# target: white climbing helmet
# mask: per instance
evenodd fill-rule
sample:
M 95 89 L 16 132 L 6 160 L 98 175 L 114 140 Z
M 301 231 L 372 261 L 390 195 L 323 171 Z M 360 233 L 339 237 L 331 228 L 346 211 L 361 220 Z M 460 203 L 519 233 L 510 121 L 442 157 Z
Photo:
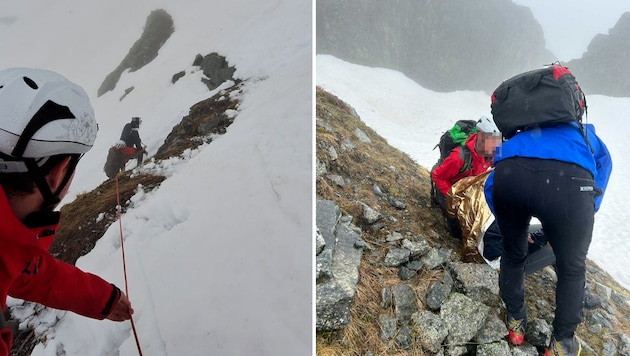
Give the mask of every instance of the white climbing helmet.
M 499 135 L 500 131 L 491 116 L 486 115 L 482 115 L 477 122 L 476 127 L 478 132 L 489 133 L 491 133 Z
M 0 173 L 25 172 L 29 169 L 20 161 L 24 159 L 36 159 L 39 165 L 43 158 L 60 154 L 83 154 L 91 148 L 96 138 L 98 128 L 89 98 L 83 89 L 59 74 L 47 70 L 24 68 L 11 68 L 0 71 Z

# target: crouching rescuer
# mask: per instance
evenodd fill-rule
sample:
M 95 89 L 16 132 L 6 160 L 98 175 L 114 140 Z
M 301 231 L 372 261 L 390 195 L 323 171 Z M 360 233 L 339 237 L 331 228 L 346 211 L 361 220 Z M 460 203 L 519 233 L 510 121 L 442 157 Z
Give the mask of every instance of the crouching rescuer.
M 97 125 L 88 96 L 82 88 L 56 73 L 44 70 L 23 68 L 11 68 L 0 71 L 0 216 L 0 298 L 2 310 L 6 308 L 7 295 L 59 309 L 71 311 L 90 318 L 123 321 L 130 319 L 133 312 L 129 299 L 114 285 L 93 274 L 85 272 L 74 266 L 58 260 L 47 252 L 52 242 L 60 219 L 60 213 L 54 209 L 65 196 L 72 181 L 76 167 L 83 154 L 90 150 L 96 138 Z M 12 342 L 11 332 L 0 313 L 0 355 L 8 355 Z

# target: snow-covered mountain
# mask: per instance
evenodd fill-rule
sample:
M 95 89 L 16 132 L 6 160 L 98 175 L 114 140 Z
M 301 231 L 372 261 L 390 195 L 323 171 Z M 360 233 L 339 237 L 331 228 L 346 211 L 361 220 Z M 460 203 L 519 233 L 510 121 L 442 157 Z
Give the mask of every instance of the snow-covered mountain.
M 165 171 L 167 178 L 156 191 L 145 193 L 140 188 L 134 199 L 134 206 L 122 217 L 130 295 L 135 311 L 134 317 L 144 355 L 305 355 L 312 350 L 312 90 L 312 4 L 310 0 L 237 0 L 223 3 L 189 0 L 175 2 L 165 0 L 128 2 L 117 0 L 105 2 L 65 0 L 53 2 L 3 0 L 0 12 L 0 68 L 17 66 L 43 68 L 57 71 L 85 88 L 91 98 L 100 128 L 95 146 L 81 161 L 66 202 L 100 184 L 106 177 L 102 170 L 108 149 L 118 138 L 123 125 L 133 116 L 143 117 L 140 134 L 152 155 L 192 105 L 231 85 L 229 81 L 210 93 L 202 81 L 203 73 L 191 63 L 197 54 L 219 53 L 236 69 L 234 76 L 245 81 L 234 123 L 228 129 L 226 134 L 173 162 Z M 51 311 L 38 320 L 47 341 L 37 346 L 32 355 L 137 355 L 130 324 L 91 320 L 69 313 Z M 155 9 L 163 9 L 173 17 L 175 30 L 153 61 L 135 72 L 124 71 L 116 88 L 97 98 L 96 93 L 104 78 L 115 69 L 141 34 L 148 14 Z M 77 266 L 124 287 L 118 225 L 113 224 L 89 254 L 77 260 Z M 182 70 L 187 73 L 173 85 L 172 76 Z M 135 89 L 120 100 L 128 87 Z

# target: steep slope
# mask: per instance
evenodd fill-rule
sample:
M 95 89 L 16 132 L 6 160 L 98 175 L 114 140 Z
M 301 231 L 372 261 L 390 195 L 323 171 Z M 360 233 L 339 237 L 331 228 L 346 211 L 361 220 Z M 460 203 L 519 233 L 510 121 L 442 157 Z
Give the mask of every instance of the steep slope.
M 336 274 L 334 252 L 325 257 L 326 250 L 342 250 L 344 236 L 338 235 L 338 242 L 317 243 L 317 355 L 371 354 L 432 355 L 449 352 L 453 354 L 508 354 L 510 350 L 505 340 L 504 312 L 498 295 L 497 272 L 484 264 L 462 263 L 461 242 L 450 237 L 446 231 L 439 210 L 429 203 L 429 173 L 404 154 L 388 145 L 386 141 L 362 122 L 354 110 L 342 101 L 318 88 L 316 107 L 317 130 L 316 135 L 318 228 L 322 230 L 320 205 L 327 201 L 338 206 L 337 227 L 352 225 L 359 236 L 353 241 L 354 250 L 363 250 L 358 272 L 346 317 L 343 310 L 329 308 L 331 293 L 323 286 L 332 279 L 338 279 L 343 288 L 349 288 L 351 271 Z M 629 291 L 624 289 L 594 263 L 588 261 L 587 280 L 596 303 L 589 301 L 583 322 L 577 331 L 586 349 L 583 355 L 626 354 L 630 351 L 628 335 L 630 328 Z M 531 324 L 521 351 L 535 356 L 548 341 L 554 302 L 555 274 L 551 268 L 526 277 L 526 301 Z

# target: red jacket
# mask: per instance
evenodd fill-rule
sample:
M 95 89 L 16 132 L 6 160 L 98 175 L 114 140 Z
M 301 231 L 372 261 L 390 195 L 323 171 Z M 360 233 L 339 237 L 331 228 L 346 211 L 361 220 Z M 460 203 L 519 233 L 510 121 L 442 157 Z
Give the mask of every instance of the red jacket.
M 118 288 L 95 275 L 84 272 L 72 265 L 57 260 L 47 252 L 53 240 L 60 216 L 59 212 L 44 212 L 31 214 L 24 224 L 17 219 L 9 205 L 4 191 L 0 188 L 0 299 L 2 311 L 6 308 L 7 295 L 17 298 L 40 303 L 53 308 L 71 311 L 94 319 L 103 319 L 109 315 L 111 308 L 120 299 L 120 292 Z M 0 331 L 0 355 L 8 355 L 12 342 L 11 331 L 3 325 Z
M 461 173 L 459 172 L 464 162 L 460 156 L 460 147 L 454 148 L 439 166 L 435 167 L 431 173 L 432 179 L 439 191 L 445 196 L 453 184 L 464 177 L 475 176 L 484 172 L 489 168 L 492 162 L 492 158 L 485 158 L 481 155 L 478 155 L 475 150 L 475 145 L 477 134 L 473 134 L 468 137 L 465 143 L 470 152 L 471 159 L 471 163 L 469 168 Z

